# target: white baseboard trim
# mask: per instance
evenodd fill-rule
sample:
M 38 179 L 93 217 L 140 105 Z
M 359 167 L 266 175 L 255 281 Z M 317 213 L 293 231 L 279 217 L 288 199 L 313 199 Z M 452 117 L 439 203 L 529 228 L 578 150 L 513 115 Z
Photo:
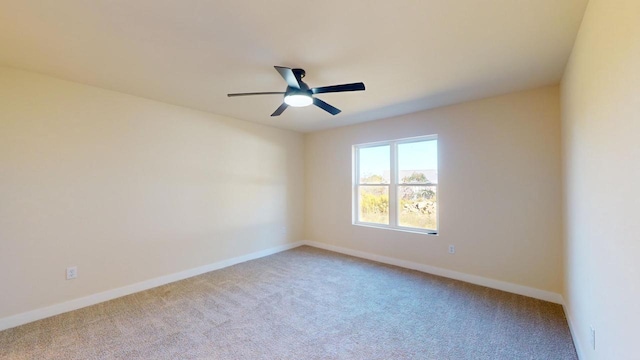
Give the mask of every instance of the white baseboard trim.
M 579 360 L 586 359 L 584 355 L 583 348 L 579 339 L 577 335 L 575 323 L 572 319 L 572 315 L 564 299 L 561 296 L 563 309 L 568 323 L 569 328 L 572 338 L 576 351 Z
M 467 282 L 538 299 L 564 305 L 564 302 L 560 294 L 506 282 L 413 262 L 374 254 L 313 241 L 301 241 L 282 245 L 256 252 L 191 269 L 159 277 L 57 304 L 6 317 L 0 319 L 0 331 L 67 312 L 75 310 L 156 287 L 241 263 L 291 249 L 302 245 L 306 245 L 370 260 Z M 579 357 L 582 358 L 577 339 L 571 330 Z M 565 309 L 570 329 L 573 329 L 570 313 Z
M 224 260 L 214 263 L 183 271 L 147 280 L 122 287 L 98 293 L 84 297 L 6 317 L 0 319 L 0 331 L 67 312 L 75 310 L 156 287 L 195 276 L 234 265 L 240 263 L 256 259 L 294 248 L 303 245 L 303 242 L 296 242 L 282 245 L 256 252 Z
M 374 254 L 313 241 L 302 241 L 303 244 L 331 251 L 401 267 L 466 282 L 491 288 L 517 294 L 542 300 L 558 304 L 563 304 L 562 297 L 560 294 L 520 285 L 475 275 L 468 274 L 441 268 L 418 263 Z

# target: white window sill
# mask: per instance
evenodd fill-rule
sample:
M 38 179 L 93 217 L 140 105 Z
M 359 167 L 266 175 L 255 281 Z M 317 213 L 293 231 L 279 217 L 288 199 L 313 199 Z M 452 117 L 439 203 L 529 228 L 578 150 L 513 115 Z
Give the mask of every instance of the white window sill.
M 386 225 L 370 223 L 355 222 L 353 225 L 371 228 L 374 228 L 388 230 L 404 232 L 432 236 L 438 236 L 440 232 L 433 230 L 427 230 L 410 228 L 400 227 L 394 227 Z

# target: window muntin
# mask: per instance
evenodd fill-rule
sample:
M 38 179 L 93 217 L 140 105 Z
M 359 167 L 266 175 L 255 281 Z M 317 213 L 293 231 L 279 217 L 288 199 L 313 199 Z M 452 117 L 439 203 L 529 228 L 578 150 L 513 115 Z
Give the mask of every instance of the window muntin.
M 434 234 L 438 231 L 437 186 L 438 182 L 437 175 L 437 135 L 360 145 L 354 146 L 354 224 L 381 227 Z

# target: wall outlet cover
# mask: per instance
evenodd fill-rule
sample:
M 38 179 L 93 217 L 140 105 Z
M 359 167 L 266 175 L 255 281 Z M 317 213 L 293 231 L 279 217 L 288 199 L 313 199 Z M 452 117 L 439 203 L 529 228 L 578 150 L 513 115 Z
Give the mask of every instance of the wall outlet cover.
M 66 279 L 69 280 L 77 278 L 77 266 L 71 266 L 73 267 L 68 267 L 66 270 Z

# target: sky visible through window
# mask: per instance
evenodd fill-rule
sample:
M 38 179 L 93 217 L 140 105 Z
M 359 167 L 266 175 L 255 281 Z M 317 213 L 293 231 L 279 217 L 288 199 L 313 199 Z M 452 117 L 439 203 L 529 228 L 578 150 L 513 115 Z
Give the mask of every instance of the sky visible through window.
M 438 165 L 437 154 L 437 140 L 431 140 L 408 143 L 404 143 L 398 144 L 398 166 L 400 171 L 407 170 L 436 170 Z M 360 176 L 364 177 L 376 174 L 377 175 L 389 174 L 390 158 L 390 145 L 379 146 L 360 149 L 360 157 L 359 161 L 360 171 Z

